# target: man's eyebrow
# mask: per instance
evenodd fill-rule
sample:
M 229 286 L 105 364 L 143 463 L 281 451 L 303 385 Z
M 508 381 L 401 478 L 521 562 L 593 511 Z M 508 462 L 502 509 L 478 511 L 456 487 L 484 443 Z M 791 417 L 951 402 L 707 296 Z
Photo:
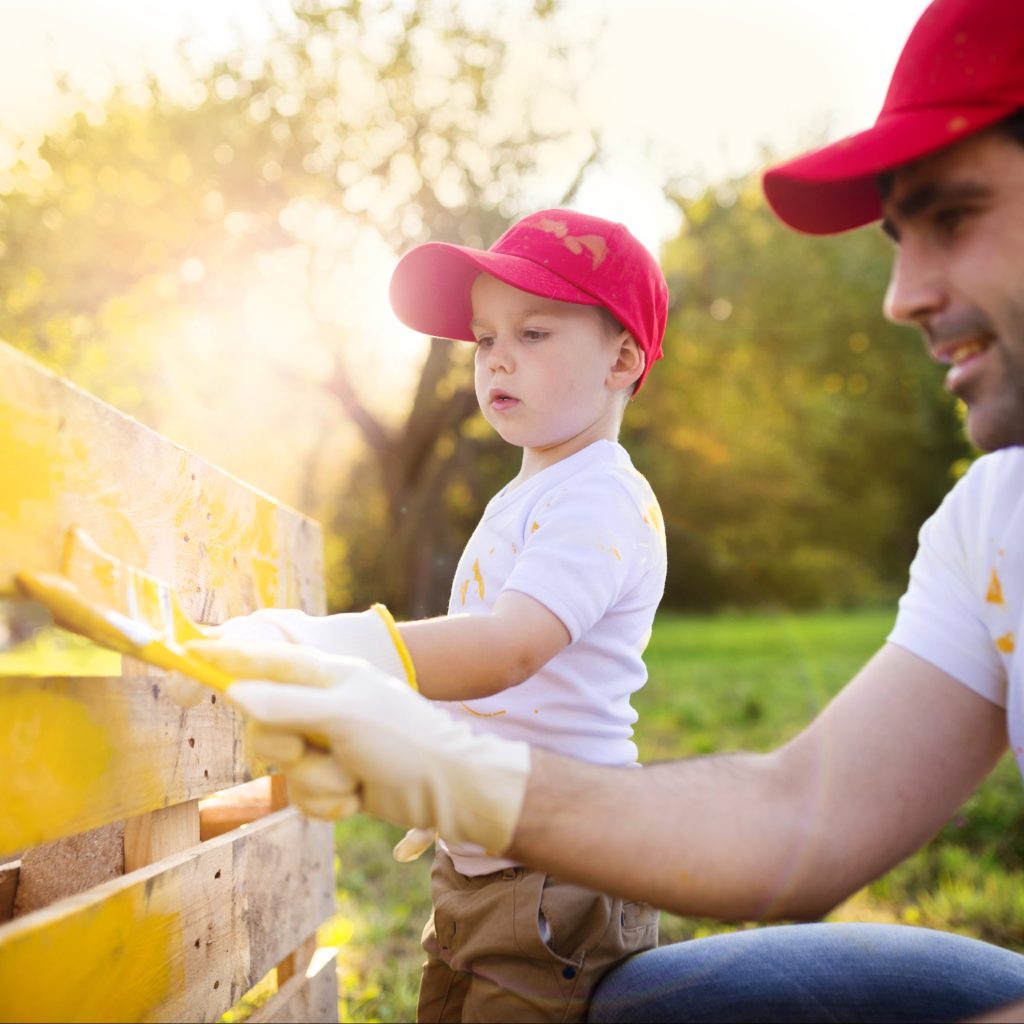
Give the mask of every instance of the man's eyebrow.
M 896 242 L 899 238 L 899 232 L 895 222 L 913 219 L 936 205 L 989 198 L 992 194 L 992 186 L 979 182 L 968 180 L 946 184 L 930 182 L 922 184 L 891 204 L 894 210 L 894 216 L 886 216 L 883 220 L 881 226 L 882 231 Z

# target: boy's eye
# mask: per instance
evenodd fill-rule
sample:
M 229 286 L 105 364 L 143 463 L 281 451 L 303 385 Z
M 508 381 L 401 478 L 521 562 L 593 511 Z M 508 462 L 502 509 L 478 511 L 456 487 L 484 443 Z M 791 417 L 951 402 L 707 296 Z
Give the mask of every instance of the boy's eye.
M 548 336 L 548 332 L 537 328 L 524 328 L 521 335 L 527 340 L 532 341 L 538 341 L 542 340 Z
M 477 338 L 476 341 L 478 349 L 491 347 L 493 343 L 493 337 L 484 335 Z

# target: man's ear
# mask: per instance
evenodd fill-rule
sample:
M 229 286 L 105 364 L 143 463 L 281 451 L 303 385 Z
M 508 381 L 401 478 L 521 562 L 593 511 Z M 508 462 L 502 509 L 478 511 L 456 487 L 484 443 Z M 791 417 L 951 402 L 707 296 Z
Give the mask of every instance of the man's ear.
M 617 350 L 615 360 L 611 366 L 606 383 L 613 390 L 631 389 L 643 373 L 646 363 L 646 356 L 630 332 L 624 330 L 616 339 Z

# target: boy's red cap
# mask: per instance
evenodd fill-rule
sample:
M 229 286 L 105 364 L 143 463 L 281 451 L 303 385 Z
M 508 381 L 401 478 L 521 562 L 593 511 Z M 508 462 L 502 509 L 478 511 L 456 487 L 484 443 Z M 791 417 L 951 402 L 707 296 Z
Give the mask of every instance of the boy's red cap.
M 554 209 L 533 213 L 511 226 L 487 251 L 444 243 L 426 243 L 413 248 L 401 258 L 390 281 L 390 300 L 397 317 L 410 328 L 435 337 L 472 341 L 470 289 L 479 273 L 486 273 L 518 289 L 555 300 L 606 308 L 633 336 L 646 356 L 646 366 L 637 383 L 637 390 L 656 360 L 662 357 L 662 340 L 667 319 L 668 287 L 656 260 L 625 226 L 570 210 Z
M 896 67 L 881 112 L 872 128 L 769 169 L 764 176 L 764 192 L 775 213 L 790 226 L 810 234 L 829 234 L 860 226 L 881 217 L 881 199 L 877 184 L 877 175 L 928 155 L 984 129 L 1024 107 L 1024 2 L 1020 0 L 935 0 L 921 16 L 906 43 Z

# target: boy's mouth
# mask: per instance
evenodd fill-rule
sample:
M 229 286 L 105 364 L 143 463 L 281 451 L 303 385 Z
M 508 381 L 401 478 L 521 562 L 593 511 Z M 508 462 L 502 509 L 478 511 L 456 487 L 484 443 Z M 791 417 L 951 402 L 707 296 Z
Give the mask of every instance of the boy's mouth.
M 492 409 L 499 411 L 504 411 L 510 409 L 519 404 L 519 400 L 504 389 L 498 388 L 490 388 L 488 395 L 489 403 Z

